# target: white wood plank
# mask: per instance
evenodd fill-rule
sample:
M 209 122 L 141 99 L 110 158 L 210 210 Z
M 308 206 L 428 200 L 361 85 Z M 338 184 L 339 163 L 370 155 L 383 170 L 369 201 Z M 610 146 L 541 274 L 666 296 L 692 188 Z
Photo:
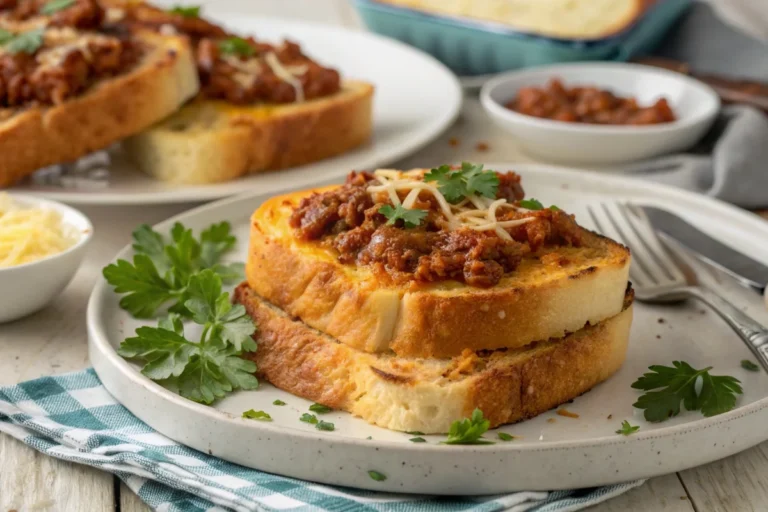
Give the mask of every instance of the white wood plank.
M 121 481 L 120 486 L 120 493 L 119 500 L 121 512 L 150 512 L 151 510 L 134 492 L 123 483 Z
M 115 501 L 112 475 L 88 467 L 61 461 L 41 454 L 9 436 L 0 434 L 0 510 L 5 511 L 15 510 L 19 512 L 38 511 L 58 512 L 77 511 L 104 511 L 113 510 Z
M 758 512 L 768 509 L 768 442 L 736 455 L 701 467 L 691 469 L 680 473 L 681 478 L 697 510 L 709 512 L 753 511 Z
M 589 512 L 627 512 L 642 511 L 665 512 L 694 512 L 694 508 L 688 498 L 685 491 L 676 474 L 672 474 L 648 480 L 645 484 L 618 497 L 589 508 Z

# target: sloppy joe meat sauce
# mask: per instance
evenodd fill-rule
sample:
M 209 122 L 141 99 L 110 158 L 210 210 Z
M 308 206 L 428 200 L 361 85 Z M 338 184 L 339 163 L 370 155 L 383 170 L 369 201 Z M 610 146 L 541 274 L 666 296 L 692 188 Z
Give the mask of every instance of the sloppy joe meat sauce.
M 303 54 L 299 45 L 288 40 L 279 45 L 272 45 L 258 41 L 251 37 L 241 40 L 251 48 L 250 55 L 234 52 L 221 52 L 221 43 L 234 36 L 221 27 L 197 16 L 185 16 L 145 4 L 127 4 L 119 9 L 123 14 L 122 23 L 133 23 L 153 28 L 162 32 L 179 33 L 189 36 L 195 46 L 198 71 L 200 76 L 202 93 L 209 98 L 220 99 L 237 104 L 248 104 L 256 102 L 286 103 L 323 97 L 339 92 L 341 85 L 339 73 L 335 70 L 324 67 Z M 300 83 L 303 98 L 298 97 L 296 87 L 276 74 L 265 57 L 272 52 L 279 62 L 293 75 L 293 79 Z
M 406 229 L 399 220 L 395 225 L 387 225 L 387 218 L 378 211 L 387 202 L 376 202 L 366 188 L 376 179 L 371 174 L 352 172 L 344 185 L 336 189 L 304 198 L 291 214 L 290 223 L 299 239 L 318 242 L 337 252 L 339 261 L 346 264 L 369 265 L 379 276 L 397 283 L 457 280 L 476 287 L 489 287 L 497 284 L 504 275 L 515 270 L 525 256 L 547 246 L 581 246 L 583 231 L 569 215 L 560 210 L 546 209 L 527 211 L 505 209 L 499 220 L 512 220 L 525 217 L 534 217 L 533 221 L 508 229 L 513 241 L 502 239 L 492 231 L 477 231 L 465 226 L 450 231 L 433 197 L 427 193 L 422 193 L 413 208 L 429 210 L 425 221 L 418 227 Z M 497 173 L 500 180 L 497 196 L 513 203 L 524 197 L 519 176 L 511 173 Z
M 139 45 L 124 34 L 106 32 L 102 30 L 104 11 L 94 0 L 77 0 L 70 6 L 47 16 L 41 15 L 41 9 L 48 2 L 41 0 L 0 0 L 0 28 L 15 34 L 44 28 L 41 47 L 32 52 L 19 51 L 14 53 L 0 46 L 0 108 L 39 105 L 55 105 L 80 94 L 99 80 L 123 73 L 138 61 L 142 50 Z
M 508 109 L 530 116 L 568 122 L 615 125 L 647 125 L 674 122 L 676 118 L 666 99 L 662 98 L 650 106 L 640 107 L 635 98 L 618 96 L 609 91 L 591 87 L 580 87 L 566 88 L 559 79 L 553 79 L 544 87 L 524 87 L 519 90 L 516 97 L 505 105 Z

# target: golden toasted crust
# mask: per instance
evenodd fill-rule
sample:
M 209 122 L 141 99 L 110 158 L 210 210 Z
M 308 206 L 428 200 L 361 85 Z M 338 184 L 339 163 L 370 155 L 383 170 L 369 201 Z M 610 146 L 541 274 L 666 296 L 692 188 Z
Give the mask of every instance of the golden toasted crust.
M 496 351 L 488 355 L 478 355 L 470 350 L 452 359 L 421 359 L 396 357 L 390 354 L 372 354 L 356 350 L 289 317 L 281 310 L 265 301 L 244 284 L 235 290 L 235 301 L 244 305 L 259 327 L 256 337 L 259 349 L 247 355 L 257 364 L 259 374 L 278 388 L 336 409 L 345 410 L 370 422 L 394 430 L 445 433 L 453 421 L 470 415 L 475 408 L 480 408 L 491 423 L 492 427 L 532 417 L 580 395 L 606 379 L 619 369 L 625 358 L 632 316 L 632 292 L 628 289 L 622 313 L 593 326 L 588 326 L 562 339 L 542 342 L 521 349 Z
M 253 214 L 246 274 L 249 285 L 257 293 L 307 324 L 359 350 L 374 352 L 393 351 L 401 357 L 453 357 L 468 348 L 474 350 L 521 347 L 537 340 L 560 337 L 580 329 L 588 322 L 595 324 L 620 312 L 628 276 L 629 252 L 625 247 L 592 233 L 586 233 L 587 247 L 559 249 L 568 262 L 543 263 L 535 258 L 525 259 L 518 269 L 492 288 L 483 289 L 452 282 L 400 286 L 383 283 L 366 267 L 340 264 L 333 252 L 314 243 L 297 241 L 288 222 L 293 206 L 315 191 L 304 191 L 269 199 Z
M 174 115 L 146 131 L 127 140 L 124 145 L 127 151 L 144 171 L 162 180 L 177 183 L 197 184 L 227 181 L 249 173 L 294 167 L 340 154 L 360 145 L 369 139 L 372 126 L 372 106 L 373 88 L 370 84 L 349 81 L 343 83 L 342 91 L 332 96 L 295 104 L 279 105 L 238 106 L 219 101 L 198 99 Z
M 198 91 L 199 83 L 194 61 L 188 44 L 183 38 L 163 37 L 147 32 L 139 36 L 148 49 L 140 64 L 126 74 L 98 83 L 85 94 L 56 106 L 23 110 L 0 110 L 0 155 L 0 186 L 10 185 L 41 167 L 74 160 L 96 150 L 102 149 L 123 138 L 141 131 L 174 111 Z

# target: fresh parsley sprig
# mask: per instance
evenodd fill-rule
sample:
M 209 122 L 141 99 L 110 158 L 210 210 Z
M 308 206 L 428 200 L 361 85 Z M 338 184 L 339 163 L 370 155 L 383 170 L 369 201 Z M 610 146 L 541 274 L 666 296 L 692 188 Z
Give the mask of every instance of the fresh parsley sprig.
M 120 300 L 120 306 L 138 318 L 150 318 L 162 307 L 168 305 L 171 312 L 189 316 L 194 313 L 184 306 L 190 296 L 188 288 L 191 277 L 202 270 L 209 269 L 220 277 L 224 283 L 231 283 L 241 279 L 243 272 L 243 263 L 220 264 L 221 257 L 235 246 L 236 238 L 232 235 L 229 223 L 223 222 L 213 225 L 201 232 L 199 240 L 195 238 L 192 231 L 178 222 L 172 227 L 169 241 L 145 224 L 133 231 L 133 248 L 135 252 L 133 263 L 122 259 L 104 268 L 103 274 L 109 284 L 115 287 L 115 293 L 128 294 Z
M 201 10 L 201 5 L 176 5 L 171 8 L 169 12 L 173 14 L 177 14 L 185 18 L 199 18 Z
M 545 208 L 542 203 L 538 200 L 534 198 L 524 199 L 519 201 L 519 206 L 526 209 L 535 211 L 544 209 Z M 551 205 L 549 209 L 554 211 L 558 211 L 561 209 L 555 205 Z
M 253 374 L 257 366 L 252 362 L 239 357 L 242 353 L 256 350 L 256 344 L 250 336 L 256 331 L 256 327 L 242 305 L 231 305 L 227 292 L 222 292 L 222 279 L 210 268 L 193 275 L 190 279 L 185 306 L 192 314 L 192 320 L 203 327 L 198 343 L 185 338 L 184 328 L 180 316 L 173 313 L 159 322 L 157 327 L 142 326 L 136 329 L 136 336 L 124 340 L 117 351 L 121 356 L 144 361 L 142 374 L 193 401 L 209 404 L 236 389 L 255 389 L 259 384 Z
M 620 434 L 626 436 L 628 436 L 634 433 L 641 428 L 638 426 L 632 426 L 627 420 L 623 420 L 620 429 L 616 431 L 616 434 Z
M 468 195 L 473 194 L 492 198 L 496 197 L 500 181 L 498 176 L 493 170 L 483 170 L 483 164 L 474 164 L 467 162 L 462 162 L 461 169 L 455 170 L 446 164 L 432 170 L 424 176 L 424 182 L 436 181 L 438 189 L 449 202 L 458 203 Z
M 414 228 L 420 225 L 422 221 L 426 218 L 428 212 L 426 210 L 416 209 L 409 209 L 405 208 L 401 205 L 394 206 L 390 205 L 383 205 L 378 211 L 388 219 L 386 225 L 394 225 L 398 220 L 402 220 L 405 228 Z
M 650 372 L 646 373 L 632 384 L 632 388 L 647 391 L 632 405 L 643 410 L 645 419 L 652 422 L 661 422 L 679 414 L 681 401 L 687 411 L 699 410 L 707 417 L 727 412 L 735 407 L 737 396 L 743 392 L 739 379 L 729 376 L 714 376 L 709 373 L 712 367 L 697 370 L 684 361 L 673 361 L 673 367 L 659 365 L 649 366 Z
M 44 29 L 40 28 L 27 31 L 16 34 L 3 30 L 0 34 L 0 43 L 6 51 L 13 54 L 20 53 L 34 54 L 43 44 Z
M 484 418 L 481 410 L 476 408 L 473 412 L 470 418 L 454 421 L 450 427 L 447 440 L 442 442 L 442 444 L 494 444 L 493 442 L 482 438 L 482 435 L 489 429 L 490 421 Z

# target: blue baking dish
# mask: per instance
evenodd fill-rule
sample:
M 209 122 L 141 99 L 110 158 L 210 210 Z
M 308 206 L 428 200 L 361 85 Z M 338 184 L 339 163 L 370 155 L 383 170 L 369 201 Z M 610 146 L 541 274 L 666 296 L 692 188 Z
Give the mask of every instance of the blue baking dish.
M 634 56 L 652 51 L 661 41 L 666 32 L 691 4 L 693 0 L 659 0 L 625 31 L 603 39 L 581 40 L 560 39 L 521 32 L 502 25 L 475 20 L 445 16 L 387 4 L 372 0 L 355 0 L 356 7 L 366 25 L 374 32 L 408 43 L 436 57 L 459 75 L 468 76 L 496 73 L 520 68 L 564 62 L 598 60 L 626 61 Z

